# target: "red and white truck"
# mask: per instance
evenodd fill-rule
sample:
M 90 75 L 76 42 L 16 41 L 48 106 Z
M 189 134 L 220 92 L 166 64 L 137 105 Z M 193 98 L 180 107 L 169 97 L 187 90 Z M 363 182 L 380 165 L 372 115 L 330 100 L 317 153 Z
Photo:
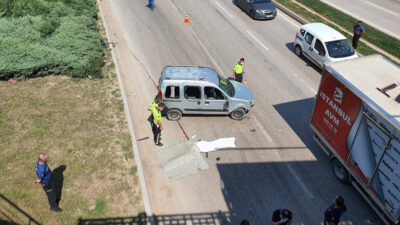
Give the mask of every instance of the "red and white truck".
M 331 159 L 331 166 L 336 177 L 344 183 L 350 182 L 361 194 L 386 224 L 399 224 L 400 216 L 400 68 L 380 55 L 372 55 L 351 60 L 333 63 L 326 66 L 322 76 L 313 111 L 310 125 L 315 134 L 314 138 Z

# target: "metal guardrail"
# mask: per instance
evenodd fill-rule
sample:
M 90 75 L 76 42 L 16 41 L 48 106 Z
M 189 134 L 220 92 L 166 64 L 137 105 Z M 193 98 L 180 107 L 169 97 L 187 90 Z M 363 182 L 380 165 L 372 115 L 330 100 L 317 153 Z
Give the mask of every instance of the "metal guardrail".
M 1 193 L 0 196 L 0 224 L 10 224 L 21 225 L 25 224 L 30 225 L 41 225 L 41 223 L 40 223 L 28 214 L 14 203 L 3 195 Z

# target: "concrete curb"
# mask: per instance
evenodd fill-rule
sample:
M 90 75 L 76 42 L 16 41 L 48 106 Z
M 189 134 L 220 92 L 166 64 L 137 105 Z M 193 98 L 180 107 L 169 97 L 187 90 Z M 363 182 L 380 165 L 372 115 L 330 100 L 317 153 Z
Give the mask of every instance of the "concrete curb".
M 139 179 L 141 187 L 143 201 L 144 203 L 145 211 L 147 218 L 147 224 L 154 225 L 154 221 L 147 189 L 145 178 L 142 165 L 139 151 L 136 140 L 136 135 L 134 130 L 133 119 L 132 119 L 128 101 L 126 95 L 118 65 L 116 59 L 113 46 L 111 40 L 109 33 L 100 2 L 100 0 L 97 0 L 97 2 L 102 19 L 108 41 L 109 46 L 111 49 L 112 58 L 114 63 L 122 96 L 124 104 L 124 107 L 128 121 L 129 130 L 130 132 L 133 150 L 135 156 L 135 160 L 137 165 Z
M 275 1 L 273 1 L 273 2 L 277 8 L 289 16 L 303 25 L 309 23 L 309 22 L 296 14 L 290 10 L 279 3 Z

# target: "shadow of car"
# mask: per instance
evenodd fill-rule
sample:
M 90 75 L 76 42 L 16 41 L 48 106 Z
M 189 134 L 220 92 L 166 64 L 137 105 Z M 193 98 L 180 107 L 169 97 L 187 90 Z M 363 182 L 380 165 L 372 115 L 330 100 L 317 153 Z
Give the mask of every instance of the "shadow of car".
M 271 0 L 234 0 L 233 3 L 240 8 L 249 15 L 252 19 L 259 20 L 263 20 L 274 19 L 278 13 L 274 4 Z

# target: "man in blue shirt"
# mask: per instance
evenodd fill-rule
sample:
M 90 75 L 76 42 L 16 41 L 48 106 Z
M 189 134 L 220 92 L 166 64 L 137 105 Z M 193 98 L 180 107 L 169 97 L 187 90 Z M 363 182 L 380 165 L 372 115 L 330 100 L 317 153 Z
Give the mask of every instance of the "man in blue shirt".
M 48 159 L 48 155 L 44 153 L 43 153 L 39 155 L 38 160 L 36 164 L 36 172 L 38 179 L 34 182 L 37 184 L 41 184 L 41 185 L 47 196 L 50 206 L 50 210 L 57 212 L 61 212 L 63 210 L 62 209 L 58 207 L 58 205 L 54 189 L 54 186 L 52 180 L 52 174 L 50 169 L 47 164 Z
M 354 27 L 354 33 L 352 43 L 353 48 L 356 49 L 357 49 L 357 45 L 360 38 L 362 34 L 365 34 L 366 32 L 363 26 L 362 25 L 362 21 L 358 21 L 358 22 Z

